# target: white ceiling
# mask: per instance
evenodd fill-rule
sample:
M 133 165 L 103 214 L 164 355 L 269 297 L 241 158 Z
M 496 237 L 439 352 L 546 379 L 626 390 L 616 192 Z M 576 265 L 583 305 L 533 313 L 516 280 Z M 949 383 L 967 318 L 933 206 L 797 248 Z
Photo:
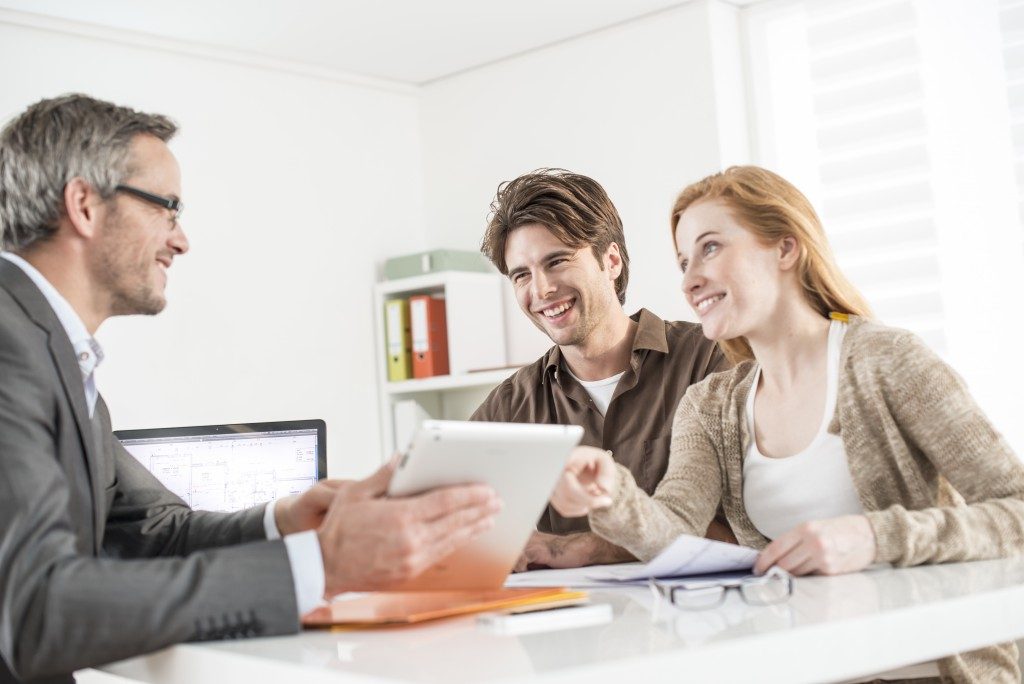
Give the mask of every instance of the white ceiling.
M 682 4 L 684 0 L 176 0 L 172 3 L 147 0 L 0 0 L 0 8 L 142 33 L 201 46 L 225 48 L 344 72 L 418 84 Z

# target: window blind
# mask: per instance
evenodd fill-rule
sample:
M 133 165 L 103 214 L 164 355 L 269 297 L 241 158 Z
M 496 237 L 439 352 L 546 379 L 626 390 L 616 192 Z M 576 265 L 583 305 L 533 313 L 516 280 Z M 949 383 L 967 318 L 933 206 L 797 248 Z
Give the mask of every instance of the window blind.
M 945 351 L 944 312 L 927 139 L 927 123 L 915 9 L 911 0 L 834 0 L 822 2 L 790 2 L 749 8 L 748 43 L 752 77 L 756 82 L 754 104 L 756 158 L 762 164 L 782 174 L 807 193 L 819 212 L 840 266 L 868 300 L 877 316 L 889 324 L 914 330 L 941 354 Z M 804 125 L 789 125 L 794 118 Z
M 1000 0 L 999 12 L 1000 26 L 1003 39 L 1003 52 L 1006 75 L 1008 102 L 1010 110 L 1015 169 L 1018 194 L 1018 211 L 1021 222 L 1021 249 L 1024 254 L 1024 0 Z

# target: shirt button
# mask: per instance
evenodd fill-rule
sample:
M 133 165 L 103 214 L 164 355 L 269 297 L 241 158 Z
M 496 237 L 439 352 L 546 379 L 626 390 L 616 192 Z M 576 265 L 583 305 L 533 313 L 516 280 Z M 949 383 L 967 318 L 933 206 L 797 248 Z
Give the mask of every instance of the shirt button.
M 82 351 L 79 356 L 80 360 L 85 361 L 87 361 L 90 357 L 90 356 L 89 352 Z

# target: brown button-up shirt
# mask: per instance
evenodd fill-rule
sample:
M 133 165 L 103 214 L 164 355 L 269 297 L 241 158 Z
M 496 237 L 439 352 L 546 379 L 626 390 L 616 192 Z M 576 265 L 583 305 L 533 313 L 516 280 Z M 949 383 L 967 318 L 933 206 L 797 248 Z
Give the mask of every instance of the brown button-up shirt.
M 470 419 L 481 421 L 580 425 L 585 429 L 581 444 L 610 450 L 615 460 L 630 469 L 640 487 L 651 495 L 667 469 L 673 417 L 680 399 L 690 385 L 729 367 L 717 344 L 705 338 L 699 325 L 687 322 L 665 322 L 644 308 L 631 317 L 638 324 L 628 368 L 619 381 L 605 415 L 601 414 L 588 393 L 567 370 L 558 346 L 554 346 L 536 362 L 519 370 L 493 390 Z M 563 534 L 590 530 L 587 518 L 565 518 L 549 506 L 538 523 L 539 531 Z

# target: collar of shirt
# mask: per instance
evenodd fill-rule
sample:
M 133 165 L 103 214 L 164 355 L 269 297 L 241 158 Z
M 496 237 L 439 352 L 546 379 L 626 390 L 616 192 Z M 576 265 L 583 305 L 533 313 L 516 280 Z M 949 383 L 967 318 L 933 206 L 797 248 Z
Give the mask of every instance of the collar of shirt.
M 68 302 L 57 290 L 36 268 L 19 256 L 8 252 L 1 252 L 0 256 L 21 268 L 39 289 L 53 310 L 72 344 L 84 381 L 91 376 L 104 357 L 101 346 L 89 333 L 84 323 Z
M 665 353 L 669 351 L 664 321 L 644 307 L 636 313 L 629 317 L 638 323 L 637 331 L 633 342 L 631 355 L 632 365 L 636 365 L 638 361 L 638 354 L 643 350 L 650 350 Z M 548 353 L 543 377 L 545 381 L 549 375 L 553 375 L 556 382 L 561 382 L 559 375 L 562 356 L 560 349 L 556 344 Z

